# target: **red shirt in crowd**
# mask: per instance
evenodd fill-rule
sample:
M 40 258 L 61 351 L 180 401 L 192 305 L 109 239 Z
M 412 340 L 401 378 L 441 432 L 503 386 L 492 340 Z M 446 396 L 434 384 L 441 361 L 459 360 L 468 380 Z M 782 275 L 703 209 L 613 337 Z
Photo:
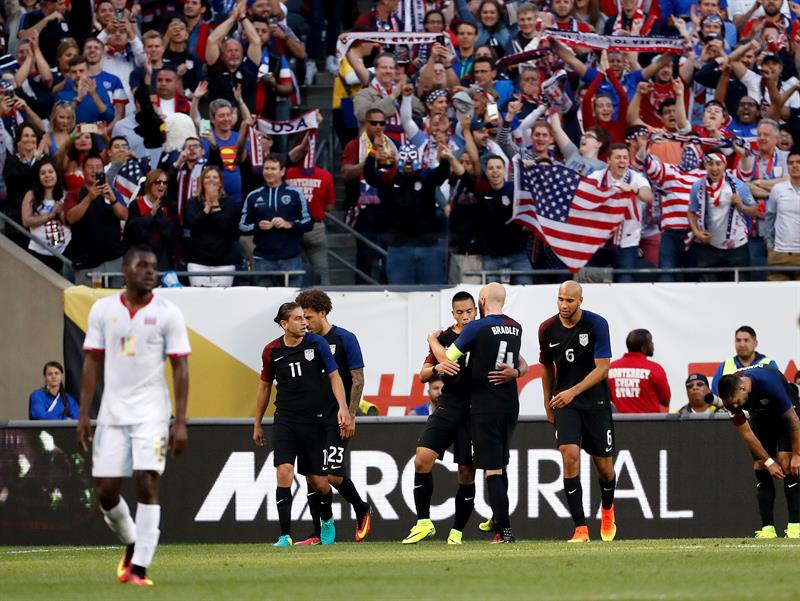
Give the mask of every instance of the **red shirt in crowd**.
M 328 207 L 335 203 L 335 189 L 332 175 L 326 170 L 316 166 L 311 170 L 307 170 L 301 165 L 291 167 L 286 170 L 285 179 L 287 184 L 303 192 L 309 207 L 310 214 L 315 222 L 322 220 Z
M 628 352 L 621 358 L 611 363 L 609 367 L 608 378 L 609 386 L 613 402 L 620 413 L 655 413 L 664 412 L 669 404 L 671 393 L 664 369 L 657 363 L 647 358 L 642 352 Z

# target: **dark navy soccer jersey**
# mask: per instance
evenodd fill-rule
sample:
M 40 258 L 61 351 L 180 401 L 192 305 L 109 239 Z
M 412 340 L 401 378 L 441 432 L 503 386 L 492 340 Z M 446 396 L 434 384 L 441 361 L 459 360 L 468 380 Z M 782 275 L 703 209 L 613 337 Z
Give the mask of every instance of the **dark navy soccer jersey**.
M 518 368 L 521 344 L 522 328 L 518 322 L 507 316 L 501 314 L 488 316 L 468 323 L 448 351 L 448 357 L 453 360 L 459 359 L 462 354 L 470 353 L 471 375 L 471 413 L 508 413 L 519 414 L 519 400 L 516 379 L 497 386 L 488 380 L 489 372 L 495 371 L 501 362 Z
M 790 390 L 790 385 L 780 371 L 766 364 L 762 364 L 744 368 L 737 371 L 736 375 L 750 378 L 752 386 L 747 400 L 744 405 L 732 411 L 732 418 L 737 425 L 741 425 L 747 420 L 743 412 L 745 409 L 752 417 L 760 419 L 778 418 L 791 408 L 798 405 L 797 399 Z
M 262 365 L 261 380 L 268 383 L 277 382 L 276 404 L 276 416 L 302 418 L 316 417 L 321 415 L 328 399 L 325 392 L 331 388 L 324 383 L 329 380 L 327 374 L 337 371 L 337 365 L 324 338 L 308 332 L 297 346 L 287 346 L 281 336 L 265 346 L 262 353 Z
M 346 329 L 333 325 L 327 334 L 323 337 L 328 343 L 332 355 L 339 369 L 339 373 L 344 385 L 345 395 L 345 403 L 349 405 L 352 386 L 352 378 L 351 371 L 365 367 L 359 343 L 355 335 Z M 338 405 L 331 391 L 330 398 L 333 405 L 338 411 Z
M 442 374 L 443 388 L 439 401 L 439 405 L 455 411 L 468 411 L 470 406 L 471 368 L 470 358 L 471 353 L 467 352 L 458 359 L 460 369 L 457 375 L 453 376 Z M 437 338 L 438 342 L 446 349 L 458 339 L 459 334 L 455 332 L 452 326 L 442 332 Z M 424 362 L 433 365 L 439 363 L 431 351 Z
M 582 381 L 595 367 L 595 358 L 612 358 L 608 325 L 605 319 L 599 315 L 583 309 L 580 321 L 570 328 L 563 326 L 558 314 L 541 323 L 539 330 L 540 361 L 544 366 L 555 365 L 555 380 L 552 391 L 553 395 L 570 388 Z M 610 398 L 607 380 L 604 380 L 579 395 L 573 400 L 587 404 L 598 404 L 610 402 Z

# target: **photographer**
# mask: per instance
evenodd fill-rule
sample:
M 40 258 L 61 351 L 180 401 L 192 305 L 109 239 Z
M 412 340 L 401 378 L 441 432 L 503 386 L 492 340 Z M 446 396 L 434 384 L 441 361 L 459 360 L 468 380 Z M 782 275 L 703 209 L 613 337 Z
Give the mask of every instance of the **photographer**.
M 102 160 L 98 155 L 90 155 L 83 160 L 82 168 L 86 184 L 77 191 L 68 195 L 64 208 L 67 222 L 72 228 L 72 241 L 69 248 L 68 256 L 73 261 L 76 271 L 74 280 L 76 284 L 91 285 L 88 272 L 121 272 L 123 248 L 121 237 L 120 221 L 126 220 L 128 216 L 128 209 L 118 201 L 106 180 Z
M 687 378 L 685 383 L 688 403 L 679 409 L 678 413 L 682 414 L 689 413 L 714 413 L 720 410 L 724 411 L 721 400 L 711 392 L 708 379 L 704 374 L 698 373 L 692 373 Z

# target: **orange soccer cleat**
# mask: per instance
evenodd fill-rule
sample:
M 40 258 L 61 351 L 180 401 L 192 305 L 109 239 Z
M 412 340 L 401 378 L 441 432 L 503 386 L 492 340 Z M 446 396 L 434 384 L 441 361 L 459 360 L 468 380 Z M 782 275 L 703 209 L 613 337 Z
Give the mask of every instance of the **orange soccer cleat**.
M 367 538 L 371 530 L 372 509 L 370 506 L 356 526 L 355 537 L 356 542 L 360 542 Z
M 131 572 L 128 582 L 135 586 L 146 587 L 150 587 L 154 586 L 154 582 L 146 576 L 142 577 L 135 574 Z
M 589 538 L 588 527 L 584 525 L 576 527 L 573 536 L 566 542 L 573 543 L 580 543 L 589 542 Z
M 613 541 L 615 537 L 617 529 L 615 523 L 615 516 L 614 505 L 609 510 L 601 509 L 601 539 L 606 542 Z

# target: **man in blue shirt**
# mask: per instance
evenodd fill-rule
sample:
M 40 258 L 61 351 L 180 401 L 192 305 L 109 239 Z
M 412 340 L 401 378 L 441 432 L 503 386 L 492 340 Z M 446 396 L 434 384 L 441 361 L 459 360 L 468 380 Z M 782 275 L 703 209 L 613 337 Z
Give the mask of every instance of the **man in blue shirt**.
M 264 158 L 263 175 L 266 185 L 255 190 L 248 195 L 244 202 L 240 224 L 240 231 L 246 235 L 253 235 L 255 247 L 254 252 L 255 270 L 260 271 L 301 271 L 303 267 L 301 252 L 301 241 L 304 233 L 311 230 L 313 225 L 306 200 L 302 192 L 284 183 L 285 168 L 283 159 L 279 155 L 271 154 Z M 286 286 L 283 275 L 259 277 L 256 285 L 269 286 Z M 288 281 L 288 286 L 299 287 L 301 282 L 301 275 L 291 275 Z
M 788 512 L 787 538 L 800 538 L 800 491 L 798 486 L 800 473 L 800 425 L 797 388 L 789 383 L 777 369 L 763 365 L 755 365 L 722 377 L 718 384 L 719 395 L 732 417 L 741 438 L 753 456 L 757 490 L 757 498 L 763 527 L 755 533 L 755 538 L 778 538 L 774 525 L 775 478 L 783 480 Z
M 87 61 L 82 55 L 78 55 L 69 61 L 69 77 L 62 91 L 57 94 L 56 101 L 72 102 L 75 107 L 76 123 L 85 123 L 108 122 L 114 118 L 114 108 L 107 90 L 89 75 Z

